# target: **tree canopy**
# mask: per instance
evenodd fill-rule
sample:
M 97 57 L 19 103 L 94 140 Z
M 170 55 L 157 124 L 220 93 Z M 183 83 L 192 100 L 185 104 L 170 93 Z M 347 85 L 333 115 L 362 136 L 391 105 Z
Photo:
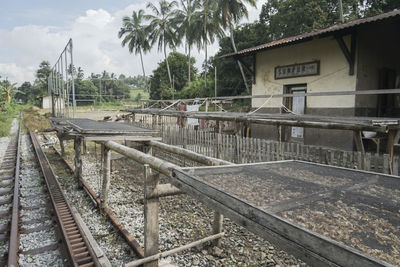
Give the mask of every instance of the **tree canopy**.
M 173 83 L 174 93 L 169 86 L 169 81 L 168 74 L 166 68 L 166 59 L 159 63 L 157 69 L 154 70 L 150 78 L 151 89 L 150 90 L 150 95 L 152 99 L 172 99 L 173 95 L 177 92 L 181 91 L 186 84 L 188 80 L 187 56 L 178 52 L 173 52 L 169 54 L 168 59 L 170 66 Z M 195 59 L 191 57 L 190 62 L 190 69 L 193 77 L 197 78 L 196 77 L 197 70 L 194 68 Z

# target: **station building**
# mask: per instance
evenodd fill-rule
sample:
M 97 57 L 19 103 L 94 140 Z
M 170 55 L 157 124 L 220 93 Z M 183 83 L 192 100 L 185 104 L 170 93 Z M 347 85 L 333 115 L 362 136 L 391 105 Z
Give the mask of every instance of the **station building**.
M 375 90 L 400 88 L 400 10 L 393 11 L 372 17 L 357 20 L 279 40 L 243 50 L 233 54 L 227 55 L 240 61 L 244 57 L 253 56 L 254 65 L 246 68 L 253 73 L 252 95 L 284 94 L 347 91 Z M 297 114 L 310 114 L 343 117 L 361 116 L 366 117 L 400 117 L 400 94 L 354 95 L 317 96 L 302 96 L 290 98 L 252 98 L 252 109 L 262 107 L 259 112 L 264 113 L 272 113 L 293 112 Z M 298 142 L 309 145 L 318 145 L 350 150 L 354 148 L 353 131 L 294 127 L 284 127 L 283 134 L 285 141 Z M 273 139 L 277 138 L 276 126 L 269 126 L 251 125 L 252 136 Z

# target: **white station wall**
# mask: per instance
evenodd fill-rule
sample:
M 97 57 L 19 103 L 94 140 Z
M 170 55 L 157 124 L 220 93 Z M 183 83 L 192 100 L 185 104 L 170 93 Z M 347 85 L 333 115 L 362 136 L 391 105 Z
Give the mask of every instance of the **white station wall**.
M 289 46 L 269 50 L 261 52 L 256 55 L 256 82 L 252 88 L 252 95 L 275 94 L 282 94 L 284 91 L 284 85 L 307 84 L 307 92 L 356 91 L 356 75 L 349 76 L 349 66 L 336 40 L 332 37 L 327 37 Z M 320 60 L 320 75 L 275 80 L 274 75 L 275 67 L 300 63 L 310 62 L 310 61 Z M 355 96 L 328 96 L 324 97 L 307 97 L 306 108 L 351 108 L 355 107 Z M 272 98 L 262 107 L 269 108 L 276 108 L 281 106 L 282 98 Z M 268 99 L 262 98 L 253 98 L 251 107 L 255 108 L 260 107 Z M 349 47 L 350 36 L 345 36 L 344 40 Z

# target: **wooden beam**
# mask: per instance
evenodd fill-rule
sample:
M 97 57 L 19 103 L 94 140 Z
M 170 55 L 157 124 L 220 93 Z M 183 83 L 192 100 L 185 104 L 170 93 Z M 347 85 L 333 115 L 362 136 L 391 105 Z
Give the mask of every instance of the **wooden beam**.
M 189 159 L 205 165 L 230 165 L 234 163 L 231 163 L 231 162 L 206 156 L 192 151 L 187 149 L 182 148 L 175 146 L 169 145 L 161 142 L 155 141 L 150 141 L 145 143 L 149 145 L 165 151 L 168 152 L 184 156 Z
M 82 188 L 82 184 L 79 180 L 83 179 L 82 174 L 82 165 L 81 150 L 81 146 L 82 140 L 80 137 L 76 136 L 74 140 L 74 149 L 75 153 L 74 164 L 75 170 L 74 174 L 78 181 L 78 184 L 79 188 Z
M 82 138 L 86 141 L 96 141 L 100 142 L 111 141 L 130 141 L 141 142 L 153 140 L 157 140 L 159 141 L 163 139 L 161 137 L 145 136 L 147 135 L 139 136 L 117 135 L 86 135 Z
M 360 252 L 352 248 L 305 229 L 287 221 L 275 215 L 259 209 L 244 201 L 207 184 L 183 171 L 174 170 L 173 175 L 170 179 L 171 183 L 208 206 L 220 212 L 242 226 L 277 245 L 313 266 L 352 266 L 356 267 L 379 266 L 391 266 L 389 264 Z
M 214 211 L 214 218 L 212 228 L 212 235 L 215 235 L 223 233 L 223 216 L 220 212 L 216 211 Z M 221 237 L 216 239 L 215 239 L 213 243 L 214 243 L 214 246 L 221 247 L 221 243 L 222 241 Z
M 236 58 L 235 59 L 240 62 L 245 69 L 253 76 L 255 75 L 254 71 L 252 70 L 251 69 L 242 59 L 243 58 L 238 57 Z
M 101 200 L 102 205 L 101 205 L 103 209 L 108 207 L 108 195 L 110 186 L 111 166 L 111 150 L 102 144 L 101 149 L 102 147 L 103 163 L 103 178 L 102 189 Z
M 149 257 L 158 253 L 159 245 L 159 197 L 148 198 L 148 194 L 152 192 L 159 182 L 159 175 L 157 174 L 155 179 L 151 175 L 150 167 L 147 163 L 144 166 L 144 231 L 144 249 L 145 257 Z M 144 264 L 145 267 L 158 267 L 158 258 Z
M 340 35 L 335 36 L 335 38 L 337 41 L 339 45 L 339 46 L 343 53 L 349 65 L 349 75 L 354 75 L 355 57 L 356 41 L 356 37 L 354 32 L 352 33 L 351 34 L 351 38 L 350 51 L 349 49 L 345 43 L 342 35 L 338 36 Z
M 268 97 L 275 98 L 289 97 L 310 96 L 334 96 L 357 95 L 370 95 L 393 94 L 400 94 L 400 89 L 379 89 L 377 90 L 370 90 L 348 91 L 340 91 L 320 92 L 316 92 L 296 93 L 296 95 L 290 94 L 289 93 L 285 94 L 273 94 L 255 95 L 233 96 L 223 96 L 207 98 L 201 98 L 181 99 L 182 102 L 185 102 L 197 100 L 204 100 L 208 99 L 215 100 L 227 100 L 242 99 L 265 98 L 270 98 Z M 160 102 L 161 100 L 144 100 L 142 101 L 155 102 Z M 135 109 L 128 109 L 122 111 L 129 112 L 134 112 Z M 162 100 L 171 102 L 176 100 Z
M 398 119 L 383 122 L 383 125 L 376 125 L 376 122 L 372 121 L 376 118 L 365 118 L 353 117 L 352 119 L 348 117 L 335 117 L 311 115 L 273 114 L 252 114 L 233 112 L 191 112 L 167 110 L 163 111 L 157 110 L 134 110 L 135 113 L 152 114 L 161 114 L 165 116 L 182 117 L 186 117 L 209 120 L 218 120 L 227 121 L 244 122 L 268 125 L 273 125 L 292 126 L 318 128 L 327 129 L 350 130 L 357 130 L 381 132 L 386 133 L 389 128 L 400 128 L 400 124 Z
M 148 164 L 150 167 L 167 176 L 171 176 L 171 169 L 181 169 L 180 167 L 174 164 L 168 162 L 147 154 L 139 151 L 135 149 L 128 147 L 122 145 L 112 141 L 107 141 L 109 142 L 105 142 L 105 146 L 112 150 L 121 154 L 140 163 L 144 164 Z
M 357 150 L 358 151 L 362 153 L 362 155 L 365 155 L 365 151 L 364 146 L 362 140 L 362 132 L 360 131 L 354 131 L 354 137 Z
M 153 189 L 152 191 L 147 193 L 146 197 L 147 199 L 164 197 L 168 196 L 179 195 L 177 194 L 181 194 L 185 193 L 183 192 L 174 186 L 170 184 L 157 184 Z
M 129 262 L 124 266 L 128 267 L 132 267 L 139 266 L 151 261 L 158 259 L 164 258 L 169 256 L 180 252 L 200 245 L 207 242 L 220 238 L 225 235 L 223 234 L 225 233 L 219 233 L 219 234 L 206 237 L 188 244 L 171 250 L 156 254 L 146 258 Z
M 253 84 L 256 84 L 256 58 L 257 58 L 255 54 L 253 56 L 253 78 L 252 76 L 253 80 Z

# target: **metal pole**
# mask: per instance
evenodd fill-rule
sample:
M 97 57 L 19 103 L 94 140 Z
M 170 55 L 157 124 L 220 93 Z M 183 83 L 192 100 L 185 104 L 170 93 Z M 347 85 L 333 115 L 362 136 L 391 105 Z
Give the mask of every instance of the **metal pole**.
M 72 81 L 72 87 L 73 109 L 73 118 L 75 118 L 76 114 L 76 108 L 75 91 L 74 81 L 73 60 L 73 46 L 72 39 L 70 39 L 70 49 L 71 65 L 72 69 L 71 73 Z
M 64 86 L 64 69 L 63 58 L 61 54 L 60 58 L 61 72 L 61 81 L 62 91 L 63 99 L 63 103 L 61 103 L 63 107 L 63 112 L 64 118 L 66 115 L 66 94 Z
M 55 66 L 56 78 L 56 86 L 55 90 L 56 102 L 56 117 L 58 117 L 59 113 L 59 97 L 58 93 L 59 81 L 58 66 L 57 62 Z
M 72 116 L 71 115 L 70 110 L 70 98 L 68 77 L 68 68 L 67 59 L 67 55 L 66 51 L 63 51 L 65 59 L 65 64 L 66 78 L 65 76 L 66 80 L 66 84 L 67 98 L 67 107 L 68 117 Z

